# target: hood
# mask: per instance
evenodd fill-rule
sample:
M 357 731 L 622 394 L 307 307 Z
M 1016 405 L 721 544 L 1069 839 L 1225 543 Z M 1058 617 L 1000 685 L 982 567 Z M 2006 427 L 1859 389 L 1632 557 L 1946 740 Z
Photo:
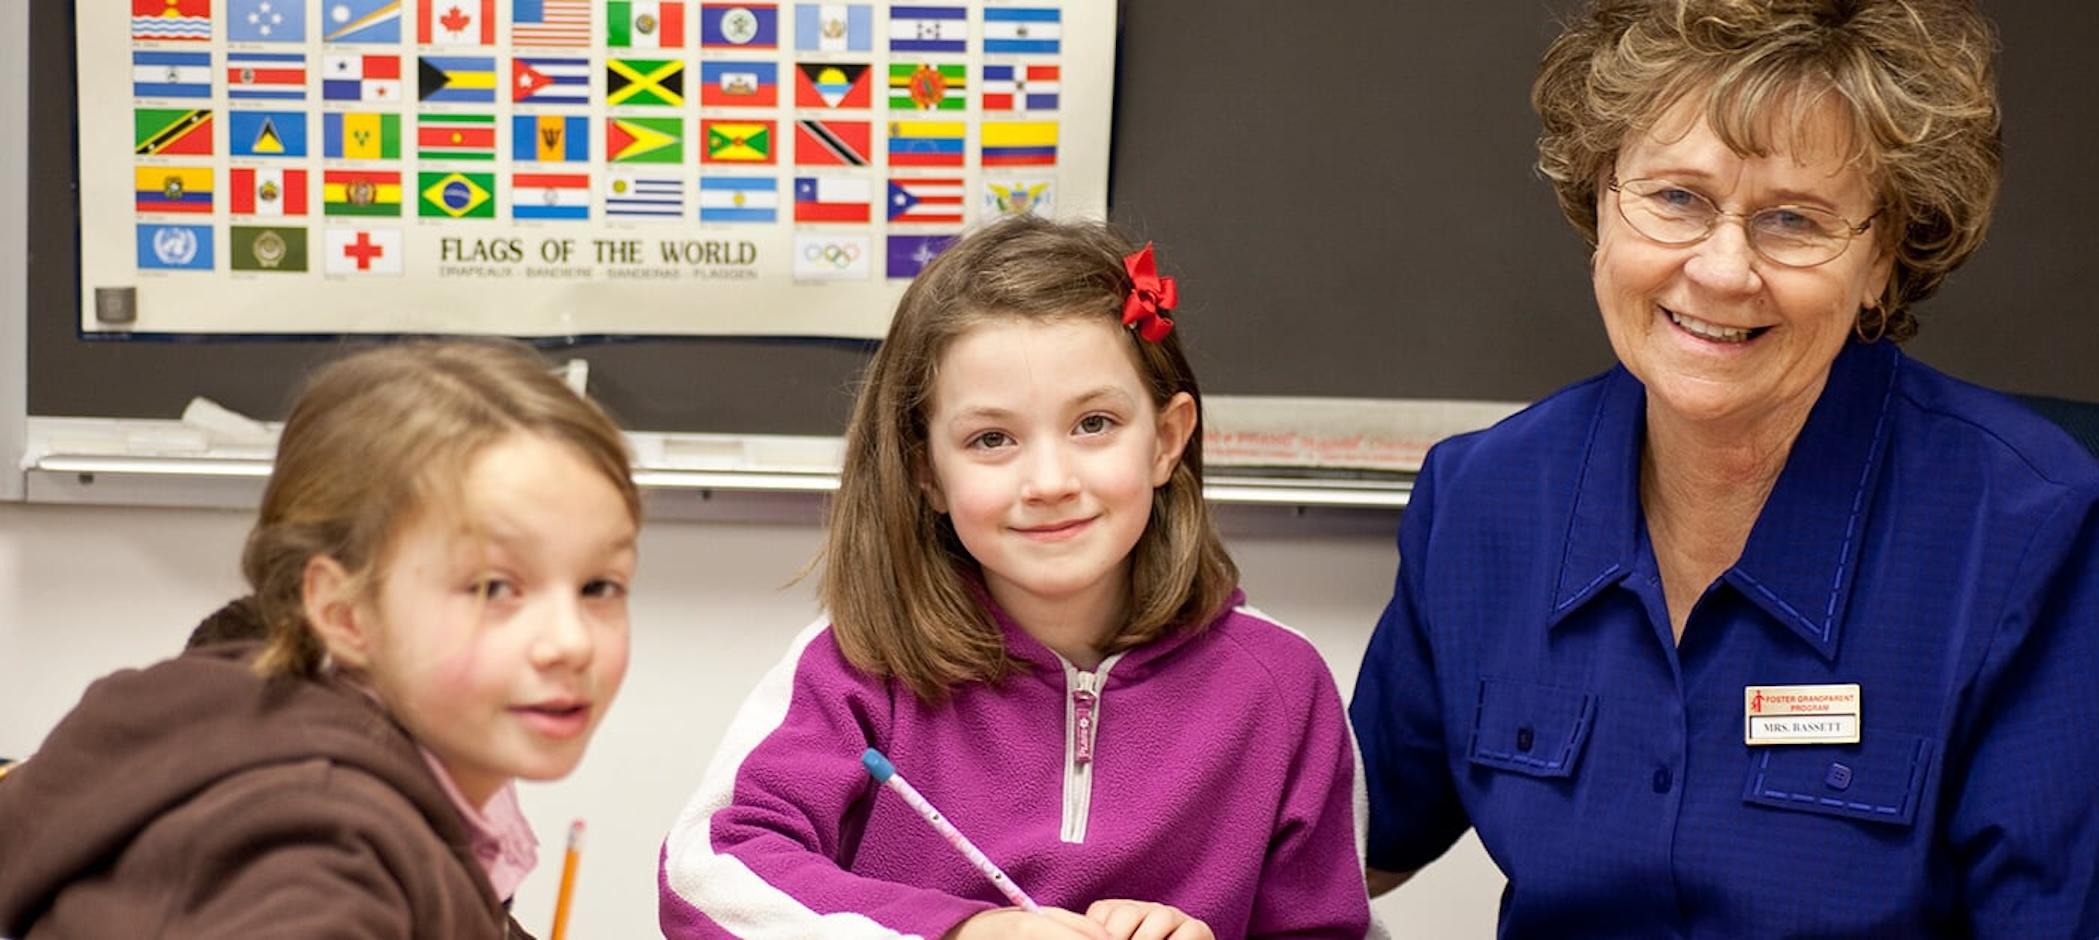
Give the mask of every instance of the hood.
M 412 742 L 369 697 L 335 680 L 260 679 L 247 666 L 260 644 L 243 642 L 209 645 L 143 670 L 124 670 L 94 682 L 75 709 L 53 730 L 40 750 L 0 782 L 0 934 L 47 908 L 59 890 L 119 855 L 143 827 L 223 779 L 247 771 L 324 757 L 382 780 L 409 799 L 461 859 L 471 860 L 464 825 Z

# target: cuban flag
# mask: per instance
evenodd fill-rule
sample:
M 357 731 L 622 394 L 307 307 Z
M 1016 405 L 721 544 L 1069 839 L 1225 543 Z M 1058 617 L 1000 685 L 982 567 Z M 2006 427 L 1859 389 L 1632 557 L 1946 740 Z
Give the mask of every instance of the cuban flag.
M 583 58 L 545 58 L 521 56 L 513 60 L 511 86 L 514 102 L 518 104 L 536 104 L 580 105 L 589 103 L 591 66 L 590 60 Z

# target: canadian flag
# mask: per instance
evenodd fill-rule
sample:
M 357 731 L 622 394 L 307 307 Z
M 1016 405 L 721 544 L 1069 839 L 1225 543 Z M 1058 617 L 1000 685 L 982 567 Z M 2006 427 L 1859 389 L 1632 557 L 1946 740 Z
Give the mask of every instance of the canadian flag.
M 429 0 L 420 7 L 419 42 L 428 45 L 492 45 L 495 41 L 494 16 L 494 0 Z

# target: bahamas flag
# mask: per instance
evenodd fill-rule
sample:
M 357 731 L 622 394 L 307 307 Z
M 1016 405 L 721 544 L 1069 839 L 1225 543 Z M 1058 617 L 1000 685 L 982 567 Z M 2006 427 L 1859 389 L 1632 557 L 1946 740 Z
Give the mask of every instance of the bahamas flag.
M 774 162 L 773 139 L 774 121 L 738 121 L 703 119 L 702 132 L 706 140 L 706 150 L 702 158 L 702 163 L 770 164 Z
M 682 121 L 676 117 L 633 117 L 606 119 L 606 158 L 608 162 L 627 163 L 678 164 L 683 162 Z
M 142 156 L 207 156 L 212 154 L 212 112 L 207 109 L 138 109 L 134 111 L 135 154 Z
M 135 167 L 135 207 L 138 212 L 202 213 L 209 214 L 213 206 L 213 169 L 206 167 Z
M 587 162 L 589 158 L 587 117 L 578 115 L 547 114 L 529 115 L 513 115 L 513 162 Z
M 418 88 L 421 101 L 436 103 L 493 103 L 495 99 L 496 80 L 494 58 L 485 56 L 423 56 L 418 61 Z

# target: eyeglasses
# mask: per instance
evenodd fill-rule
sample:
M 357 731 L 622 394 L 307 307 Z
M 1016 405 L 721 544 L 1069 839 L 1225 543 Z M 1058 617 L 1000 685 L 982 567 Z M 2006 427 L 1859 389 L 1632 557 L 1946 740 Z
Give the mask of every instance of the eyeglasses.
M 1671 181 L 1658 179 L 1618 180 L 1613 174 L 1607 188 L 1615 194 L 1620 216 L 1635 232 L 1652 241 L 1671 246 L 1691 245 L 1709 237 L 1723 218 L 1742 220 L 1749 245 L 1762 257 L 1786 267 L 1813 267 L 1833 260 L 1844 252 L 1853 238 L 1869 229 L 1879 210 L 1855 225 L 1837 214 L 1812 206 L 1784 205 L 1765 207 L 1747 214 L 1722 210 L 1704 195 Z

